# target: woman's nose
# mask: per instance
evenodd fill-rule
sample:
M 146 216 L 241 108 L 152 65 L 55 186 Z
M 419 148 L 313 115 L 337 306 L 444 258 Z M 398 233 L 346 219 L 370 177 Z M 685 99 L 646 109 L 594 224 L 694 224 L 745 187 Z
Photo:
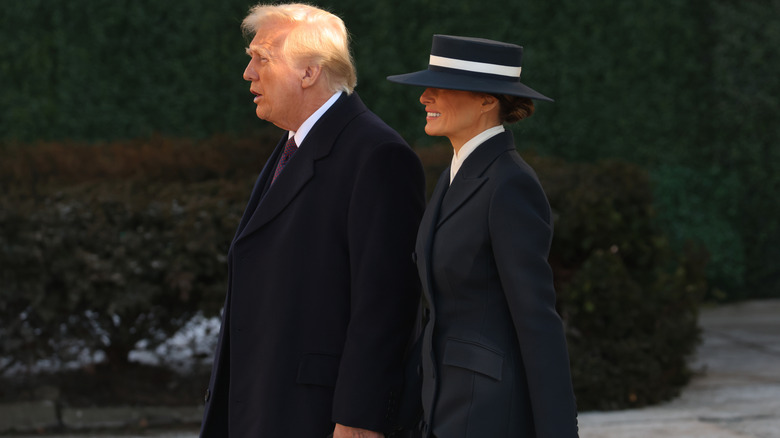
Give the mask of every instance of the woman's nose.
M 421 104 L 425 105 L 432 102 L 433 97 L 432 96 L 432 92 L 430 88 L 427 88 L 422 94 L 419 99 Z

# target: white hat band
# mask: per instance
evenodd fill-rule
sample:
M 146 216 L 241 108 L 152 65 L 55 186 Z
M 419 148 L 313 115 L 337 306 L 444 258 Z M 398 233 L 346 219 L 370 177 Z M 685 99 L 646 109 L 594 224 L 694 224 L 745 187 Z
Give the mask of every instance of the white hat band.
M 521 67 L 516 67 L 485 63 L 436 56 L 430 55 L 429 65 L 479 73 L 484 73 L 510 77 L 519 78 L 521 73 Z

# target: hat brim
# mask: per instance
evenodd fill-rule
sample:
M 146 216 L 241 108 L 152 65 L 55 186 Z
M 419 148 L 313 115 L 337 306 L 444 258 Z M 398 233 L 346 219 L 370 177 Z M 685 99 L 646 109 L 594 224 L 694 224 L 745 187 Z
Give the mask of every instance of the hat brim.
M 495 80 L 483 77 L 477 77 L 456 73 L 441 71 L 422 70 L 417 72 L 388 76 L 387 80 L 401 84 L 417 86 L 479 92 L 509 95 L 553 102 L 554 100 L 517 81 L 509 81 Z

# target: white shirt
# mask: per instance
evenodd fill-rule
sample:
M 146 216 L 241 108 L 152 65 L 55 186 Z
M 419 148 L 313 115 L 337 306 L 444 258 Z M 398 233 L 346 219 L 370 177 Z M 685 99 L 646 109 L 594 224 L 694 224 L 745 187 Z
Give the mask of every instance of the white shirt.
M 452 160 L 450 168 L 450 182 L 452 183 L 458 171 L 468 156 L 480 145 L 489 139 L 505 131 L 504 125 L 498 125 L 482 132 L 468 141 L 461 147 L 459 151 L 455 151 Z
M 343 91 L 338 91 L 332 96 L 316 111 L 304 121 L 296 132 L 289 131 L 288 135 L 288 139 L 294 136 L 296 144 L 299 148 L 311 129 L 314 125 L 321 117 L 338 99 L 341 95 Z

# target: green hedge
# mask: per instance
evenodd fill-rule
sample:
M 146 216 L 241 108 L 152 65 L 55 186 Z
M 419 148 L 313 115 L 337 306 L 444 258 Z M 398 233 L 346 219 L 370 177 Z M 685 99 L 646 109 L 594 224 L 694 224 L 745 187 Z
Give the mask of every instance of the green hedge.
M 559 293 L 560 309 L 567 323 L 573 377 L 578 403 L 589 408 L 607 409 L 656 403 L 673 397 L 691 376 L 686 362 L 698 343 L 697 309 L 707 287 L 704 275 L 706 259 L 703 249 L 690 241 L 682 252 L 674 251 L 667 237 L 658 226 L 648 174 L 636 166 L 624 162 L 608 161 L 591 164 L 574 164 L 552 159 L 531 157 L 530 161 L 538 171 L 557 216 L 551 258 Z
M 274 129 L 252 150 L 245 141 L 226 137 L 193 143 L 160 138 L 151 146 L 143 142 L 96 146 L 74 144 L 61 148 L 49 143 L 9 156 L 3 162 L 7 169 L 40 169 L 1 181 L 0 216 L 0 357 L 12 357 L 21 363 L 52 356 L 66 360 L 86 349 L 104 351 L 112 365 L 122 366 L 130 349 L 140 340 L 148 340 L 151 347 L 164 340 L 199 310 L 216 316 L 224 299 L 226 280 L 225 255 L 259 167 L 280 133 Z M 686 383 L 690 374 L 686 361 L 698 341 L 697 307 L 705 286 L 702 259 L 695 253 L 674 253 L 655 223 L 652 195 L 647 174 L 636 166 L 615 161 L 583 165 L 529 154 L 527 159 L 538 171 L 554 209 L 556 228 L 551 257 L 559 296 L 558 309 L 566 321 L 577 401 L 582 410 L 641 406 L 670 398 Z M 419 151 L 431 185 L 452 157 L 450 147 L 439 144 Z M 230 158 L 244 156 L 243 163 Z
M 586 1 L 508 2 L 408 0 L 404 2 L 374 1 L 369 8 L 360 0 L 324 0 L 317 3 L 343 16 L 351 32 L 359 76 L 358 90 L 366 102 L 413 143 L 422 146 L 433 143 L 425 136 L 418 89 L 385 82 L 386 75 L 425 68 L 432 33 L 450 33 L 506 40 L 526 45 L 523 81 L 556 99 L 555 104 L 541 103 L 535 116 L 515 128 L 524 138 L 524 147 L 577 162 L 616 158 L 642 164 L 653 178 L 660 219 L 678 251 L 690 237 L 706 245 L 712 256 L 708 276 L 716 291 L 709 298 L 743 298 L 779 295 L 780 267 L 766 262 L 780 255 L 780 224 L 768 219 L 780 215 L 780 204 L 772 201 L 780 186 L 778 103 L 779 96 L 780 4 L 775 1 L 692 0 Z M 4 5 L 0 21 L 0 84 L 0 142 L 25 144 L 42 140 L 102 140 L 147 138 L 154 135 L 206 138 L 216 134 L 248 134 L 257 123 L 242 75 L 246 60 L 239 24 L 252 0 L 183 0 L 178 2 L 93 0 L 58 2 L 16 0 Z
M 251 118 L 252 101 L 246 98 L 247 87 L 241 77 L 245 65 L 244 44 L 239 25 L 250 3 L 246 1 L 186 1 L 171 2 L 148 0 L 125 1 L 103 0 L 79 0 L 64 2 L 53 2 L 42 0 L 15 0 L 3 5 L 3 13 L 0 17 L 0 43 L 2 54 L 0 81 L 4 86 L 0 98 L 0 138 L 24 141 L 58 139 L 117 139 L 142 137 L 156 133 L 201 137 L 211 134 L 244 129 Z
M 729 184 L 728 202 L 713 202 L 711 211 L 726 219 L 740 237 L 744 260 L 744 296 L 780 296 L 780 265 L 773 262 L 780 257 L 780 224 L 775 218 L 780 217 L 780 202 L 776 201 L 780 189 L 780 93 L 780 41 L 780 1 L 763 2 L 754 0 L 741 2 L 721 1 L 716 3 L 714 9 L 712 68 L 714 72 L 714 103 L 709 113 L 723 115 L 713 120 L 712 144 L 705 148 L 704 162 L 721 175 L 711 189 Z
M 203 183 L 179 184 L 118 183 L 83 186 L 47 193 L 33 200 L 5 196 L 0 203 L 0 262 L 3 268 L 0 274 L 2 353 L 26 362 L 41 358 L 56 357 L 64 361 L 72 360 L 83 350 L 103 350 L 113 366 L 123 366 L 137 341 L 147 339 L 153 347 L 164 341 L 200 310 L 215 315 L 221 306 L 226 284 L 224 263 L 230 236 L 242 213 L 242 201 L 254 181 L 230 182 L 215 180 Z
M 86 350 L 103 350 L 114 365 L 121 366 L 138 341 L 147 340 L 152 348 L 169 337 L 197 312 L 216 315 L 223 303 L 226 284 L 225 255 L 257 173 L 277 141 L 280 131 L 271 129 L 258 137 L 262 143 L 221 136 L 197 142 L 158 137 L 152 140 L 104 144 L 46 143 L 31 147 L 8 147 L 0 151 L 0 270 L 0 356 L 24 364 L 52 356 L 68 362 Z

